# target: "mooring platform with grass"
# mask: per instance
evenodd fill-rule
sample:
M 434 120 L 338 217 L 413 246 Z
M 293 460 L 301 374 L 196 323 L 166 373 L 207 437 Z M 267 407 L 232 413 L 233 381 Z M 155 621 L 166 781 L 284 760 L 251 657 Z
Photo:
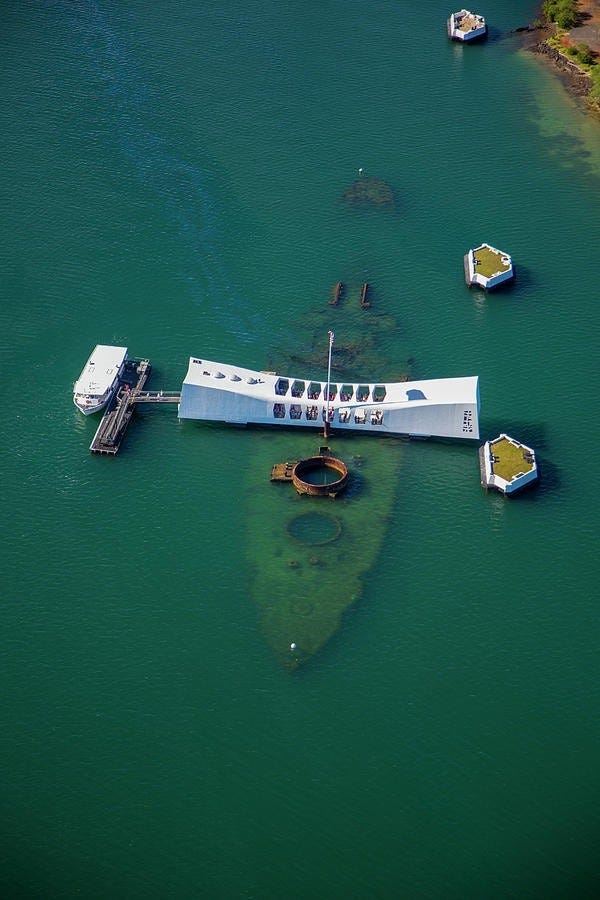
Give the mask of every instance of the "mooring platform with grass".
M 495 489 L 506 494 L 513 494 L 534 482 L 538 477 L 538 469 L 534 451 L 529 447 L 504 434 L 500 434 L 496 439 L 487 442 L 479 449 L 480 468 L 482 485 L 487 489 Z
M 464 258 L 465 279 L 468 286 L 477 285 L 487 290 L 491 290 L 501 284 L 510 280 L 514 277 L 514 271 L 510 255 L 493 247 L 486 242 L 468 252 Z

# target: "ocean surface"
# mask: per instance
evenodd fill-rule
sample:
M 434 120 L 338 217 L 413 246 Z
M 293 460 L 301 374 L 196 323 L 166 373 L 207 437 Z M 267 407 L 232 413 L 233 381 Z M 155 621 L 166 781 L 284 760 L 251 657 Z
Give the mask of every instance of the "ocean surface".
M 600 124 L 585 116 L 552 73 L 509 33 L 535 16 L 533 3 L 502 0 L 477 9 L 491 21 L 488 43 L 467 47 L 446 40 L 447 4 L 385 0 L 229 0 L 120 0 L 5 0 L 1 7 L 0 328 L 2 383 L 2 711 L 0 887 L 5 898 L 294 898 L 449 900 L 591 898 L 600 893 L 598 523 L 598 214 L 600 207 Z M 482 440 L 505 431 L 535 448 L 541 467 L 540 487 L 512 500 L 481 490 L 476 445 L 376 440 L 360 450 L 392 471 L 388 511 L 375 517 L 364 498 L 364 532 L 378 547 L 354 605 L 325 647 L 294 672 L 279 664 L 261 625 L 252 578 L 272 565 L 273 546 L 263 530 L 288 488 L 269 484 L 270 466 L 308 446 L 309 438 L 179 421 L 169 406 L 140 410 L 116 459 L 96 458 L 87 451 L 98 420 L 82 417 L 72 404 L 72 385 L 95 343 L 121 344 L 154 363 L 151 387 L 178 390 L 191 355 L 325 380 L 326 371 L 299 371 L 293 360 L 326 353 L 328 327 L 341 348 L 357 314 L 351 303 L 328 307 L 331 286 L 337 281 L 373 286 L 372 321 L 385 324 L 363 377 L 372 382 L 395 370 L 421 378 L 480 375 Z M 483 240 L 512 254 L 518 275 L 513 288 L 489 296 L 464 286 L 462 255 Z M 395 210 L 353 209 L 339 199 L 359 171 L 390 183 Z M 352 550 L 340 563 L 340 585 L 352 569 Z

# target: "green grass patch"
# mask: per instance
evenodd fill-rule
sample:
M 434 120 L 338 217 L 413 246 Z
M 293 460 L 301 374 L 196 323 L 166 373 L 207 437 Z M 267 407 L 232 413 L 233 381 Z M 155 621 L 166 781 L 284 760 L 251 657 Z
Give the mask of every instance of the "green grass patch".
M 560 29 L 556 34 L 549 37 L 546 42 L 551 47 L 559 52 L 576 64 L 581 70 L 592 75 L 598 67 L 598 57 L 590 47 L 582 41 L 574 45 L 570 42 L 568 33 Z
M 516 446 L 505 438 L 491 444 L 491 452 L 496 459 L 493 462 L 493 473 L 510 482 L 517 473 L 526 473 L 532 470 L 534 467 L 533 463 L 526 460 L 524 455 L 527 451 L 521 446 Z
M 477 263 L 475 269 L 477 274 L 481 275 L 488 278 L 499 272 L 504 272 L 509 270 L 510 266 L 503 263 L 501 257 L 505 254 L 495 252 L 486 247 L 475 249 L 474 256 Z

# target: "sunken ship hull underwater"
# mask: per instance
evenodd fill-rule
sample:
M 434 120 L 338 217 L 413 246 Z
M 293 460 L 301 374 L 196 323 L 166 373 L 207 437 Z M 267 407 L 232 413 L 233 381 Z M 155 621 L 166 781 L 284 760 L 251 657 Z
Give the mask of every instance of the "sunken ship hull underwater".
M 266 484 L 266 491 L 253 489 L 245 494 L 245 538 L 249 577 L 249 593 L 257 609 L 260 630 L 278 662 L 286 669 L 293 670 L 311 660 L 336 634 L 350 609 L 361 599 L 369 578 L 377 563 L 397 502 L 398 469 L 404 444 L 400 438 L 386 437 L 376 440 L 367 435 L 336 434 L 328 438 L 329 451 L 347 464 L 348 474 L 347 487 L 333 498 L 298 493 L 291 482 Z M 247 458 L 248 477 L 253 485 L 265 482 L 274 459 L 291 461 L 312 456 L 322 438 L 306 431 L 277 430 L 269 433 L 269 439 L 258 432 L 250 436 L 253 446 Z
M 379 557 L 388 527 L 395 511 L 399 464 L 406 436 L 477 440 L 479 433 L 479 394 L 477 377 L 413 381 L 343 382 L 337 376 L 318 380 L 288 377 L 192 357 L 182 386 L 179 418 L 242 425 L 272 426 L 267 441 L 263 432 L 248 435 L 249 447 L 245 462 L 250 489 L 243 493 L 247 525 L 244 536 L 249 574 L 249 594 L 257 607 L 261 632 L 277 659 L 285 669 L 295 669 L 316 655 L 338 630 L 345 614 L 360 598 Z M 275 466 L 292 472 L 296 461 L 309 458 L 324 451 L 344 461 L 348 471 L 347 485 L 333 498 L 298 493 L 293 484 L 269 483 L 269 475 Z M 356 342 L 339 350 L 346 357 L 349 346 L 361 348 L 350 364 L 352 371 L 381 364 L 376 330 L 392 328 L 389 318 L 370 318 L 368 327 L 362 320 Z M 298 360 L 298 369 L 321 370 L 320 356 Z M 326 419 L 328 435 L 324 437 Z
M 292 329 L 294 349 L 279 348 L 267 368 L 274 371 L 327 372 L 327 378 L 290 377 L 192 357 L 182 386 L 178 414 L 180 419 L 269 427 L 267 440 L 264 431 L 249 434 L 245 465 L 246 488 L 239 500 L 244 506 L 244 542 L 247 561 L 248 593 L 256 606 L 261 631 L 279 664 L 291 671 L 311 660 L 334 637 L 349 610 L 363 597 L 397 510 L 396 497 L 405 436 L 418 438 L 435 437 L 472 441 L 479 439 L 479 386 L 477 377 L 412 381 L 407 373 L 414 361 L 407 355 L 406 366 L 398 369 L 399 326 L 394 317 L 380 309 L 373 311 L 362 272 L 360 296 L 354 282 L 337 282 L 324 309 L 303 310 L 301 318 Z M 295 461 L 312 458 L 316 452 L 327 452 L 343 462 L 349 474 L 343 490 L 333 498 L 297 492 L 292 483 L 268 483 L 275 464 L 293 472 Z M 350 205 L 392 211 L 396 203 L 390 186 L 378 179 L 363 178 L 359 177 L 341 198 Z M 343 330 L 344 340 L 333 356 L 332 316 Z M 327 369 L 321 342 L 326 331 L 330 337 Z M 365 372 L 379 373 L 379 382 L 357 380 Z

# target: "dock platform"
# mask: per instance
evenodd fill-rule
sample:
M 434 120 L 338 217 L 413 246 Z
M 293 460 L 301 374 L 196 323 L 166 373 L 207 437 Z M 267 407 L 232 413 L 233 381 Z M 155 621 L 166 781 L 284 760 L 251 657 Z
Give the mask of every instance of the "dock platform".
M 108 455 L 116 455 L 120 447 L 137 403 L 180 403 L 180 392 L 154 391 L 143 391 L 152 369 L 150 361 L 146 359 L 132 359 L 127 361 L 117 389 L 101 420 L 90 447 L 92 453 Z

